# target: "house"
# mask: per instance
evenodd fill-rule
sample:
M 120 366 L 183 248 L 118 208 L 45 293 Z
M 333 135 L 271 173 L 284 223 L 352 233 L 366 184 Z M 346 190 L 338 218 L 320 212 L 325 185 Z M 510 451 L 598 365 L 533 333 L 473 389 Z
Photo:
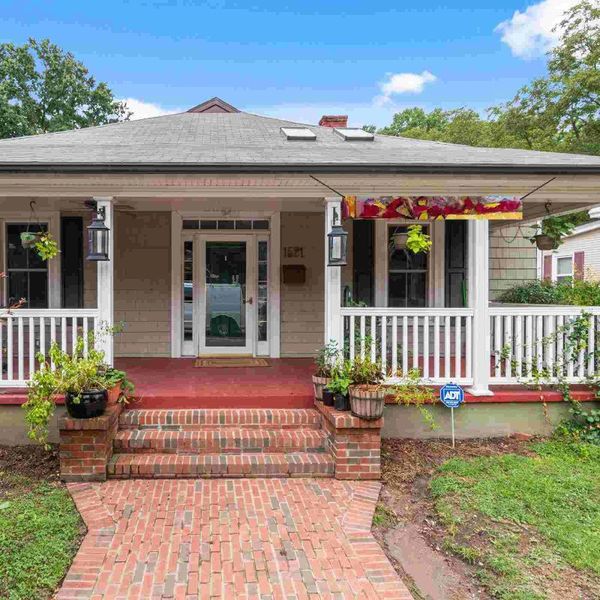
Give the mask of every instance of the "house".
M 125 367 L 136 380 L 144 408 L 251 407 L 298 409 L 311 407 L 310 358 L 325 341 L 334 340 L 351 354 L 369 353 L 394 374 L 418 367 L 425 381 L 435 385 L 456 381 L 469 390 L 471 403 L 483 406 L 502 397 L 506 384 L 518 384 L 527 373 L 526 360 L 552 365 L 560 358 L 560 344 L 542 350 L 536 340 L 579 313 L 576 307 L 490 307 L 490 238 L 515 223 L 492 207 L 510 206 L 509 217 L 530 220 L 552 213 L 591 206 L 600 192 L 600 157 L 464 146 L 370 134 L 347 126 L 346 116 L 325 116 L 317 127 L 246 113 L 215 97 L 183 113 L 92 128 L 0 141 L 0 210 L 5 302 L 24 296 L 26 307 L 5 315 L 0 334 L 5 359 L 0 366 L 0 381 L 12 403 L 36 366 L 34 354 L 56 340 L 68 351 L 78 334 L 124 321 L 124 332 L 101 340 L 108 360 Z M 403 210 L 412 205 L 433 242 L 429 254 L 409 255 L 393 241 L 414 221 L 389 211 L 398 198 Z M 60 241 L 61 255 L 47 262 L 33 260 L 19 243 L 20 233 L 40 225 Z M 194 369 L 192 361 L 198 356 L 269 357 L 272 369 Z M 94 217 L 107 227 L 107 260 L 86 261 L 86 228 Z M 341 238 L 330 241 L 333 226 L 341 225 L 348 235 L 345 265 L 331 266 Z M 398 434 L 398 419 L 391 414 L 386 423 L 389 435 Z M 427 218 L 437 212 L 452 208 L 454 219 Z M 382 205 L 381 213 L 362 219 L 360 211 Z M 501 276 L 503 252 L 496 252 L 494 271 Z M 596 341 L 596 321 L 589 334 Z
M 596 217 L 600 217 L 600 212 L 597 208 L 590 210 L 591 221 L 575 228 L 571 234 L 564 237 L 561 245 L 555 251 L 542 251 L 542 268 L 541 275 L 542 279 L 558 282 L 568 279 L 599 278 L 600 274 L 600 220 Z

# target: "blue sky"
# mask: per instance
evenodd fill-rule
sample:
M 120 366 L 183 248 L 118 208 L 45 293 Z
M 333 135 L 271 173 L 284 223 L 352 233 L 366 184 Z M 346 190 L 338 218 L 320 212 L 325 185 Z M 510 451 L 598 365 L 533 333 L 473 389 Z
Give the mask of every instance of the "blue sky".
M 544 53 L 556 40 L 550 29 L 573 0 L 496 0 L 429 2 L 329 0 L 232 2 L 228 0 L 192 1 L 54 1 L 2 0 L 0 7 L 0 41 L 23 43 L 28 37 L 47 38 L 74 53 L 98 79 L 108 83 L 119 98 L 128 98 L 138 117 L 183 110 L 216 94 L 241 109 L 313 123 L 322 113 L 348 113 L 352 125 L 389 123 L 394 112 L 408 106 L 418 105 L 424 108 L 470 106 L 479 110 L 511 98 L 518 88 L 546 70 Z

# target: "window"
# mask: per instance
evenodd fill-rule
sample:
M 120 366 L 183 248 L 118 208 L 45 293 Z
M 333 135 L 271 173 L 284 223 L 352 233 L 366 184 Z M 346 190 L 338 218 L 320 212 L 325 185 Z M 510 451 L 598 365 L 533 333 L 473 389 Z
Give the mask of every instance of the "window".
M 308 128 L 298 127 L 281 127 L 281 131 L 288 141 L 316 141 L 316 134 Z
M 562 257 L 557 257 L 556 264 L 556 281 L 559 283 L 573 278 L 573 256 L 564 256 Z
M 402 247 L 405 242 L 409 226 L 400 226 L 390 225 L 388 229 L 388 307 L 423 307 L 427 306 L 428 253 L 415 254 Z M 423 225 L 424 231 L 428 231 L 428 225 Z
M 258 300 L 257 307 L 258 317 L 257 321 L 258 337 L 259 342 L 267 342 L 268 311 L 268 241 L 262 240 L 258 242 Z
M 47 262 L 42 260 L 34 250 L 24 248 L 21 242 L 20 234 L 27 231 L 34 232 L 47 231 L 47 224 L 33 225 L 10 223 L 6 225 L 6 246 L 7 296 L 9 304 L 17 301 L 24 297 L 26 301 L 25 308 L 48 308 L 48 267 Z
M 334 128 L 334 132 L 344 139 L 346 141 L 374 141 L 374 134 L 359 128 Z
M 210 220 L 186 219 L 183 222 L 183 229 L 186 230 L 235 230 L 269 230 L 269 219 L 248 220 L 236 219 Z

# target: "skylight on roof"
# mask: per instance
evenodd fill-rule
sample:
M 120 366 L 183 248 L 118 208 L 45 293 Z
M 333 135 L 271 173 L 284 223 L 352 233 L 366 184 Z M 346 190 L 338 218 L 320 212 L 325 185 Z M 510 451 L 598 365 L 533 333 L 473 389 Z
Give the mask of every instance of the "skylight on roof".
M 345 141 L 374 141 L 374 134 L 371 133 L 359 128 L 334 128 L 334 132 L 341 136 Z
M 307 128 L 299 127 L 281 127 L 281 131 L 288 141 L 316 141 L 316 134 L 311 130 Z

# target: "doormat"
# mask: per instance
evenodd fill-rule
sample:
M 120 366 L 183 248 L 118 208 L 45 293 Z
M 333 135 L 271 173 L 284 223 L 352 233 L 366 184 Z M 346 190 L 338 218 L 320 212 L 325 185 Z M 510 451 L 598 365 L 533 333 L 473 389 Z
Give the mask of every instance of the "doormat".
M 203 358 L 198 357 L 195 362 L 194 366 L 197 367 L 223 368 L 240 367 L 271 367 L 270 362 L 266 359 L 262 358 L 244 357 Z

